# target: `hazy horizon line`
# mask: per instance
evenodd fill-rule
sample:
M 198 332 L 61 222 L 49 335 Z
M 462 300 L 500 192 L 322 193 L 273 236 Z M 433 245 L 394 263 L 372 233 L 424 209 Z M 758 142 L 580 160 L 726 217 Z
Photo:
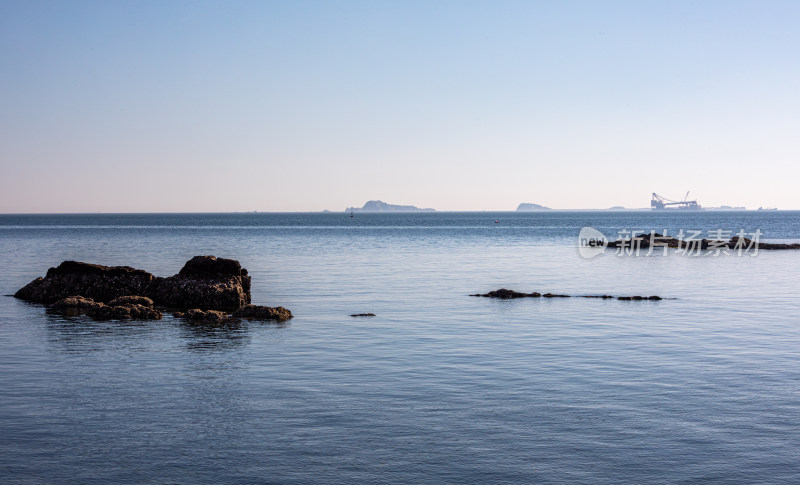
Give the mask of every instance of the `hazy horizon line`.
M 680 213 L 713 212 L 785 212 L 800 211 L 800 209 L 734 209 L 704 208 L 697 210 L 667 209 L 637 208 L 612 209 L 607 208 L 582 208 L 578 209 L 553 209 L 528 211 L 506 210 L 447 210 L 375 211 L 358 211 L 358 214 L 407 214 L 456 213 L 524 213 L 531 214 L 557 212 L 631 212 Z M 334 214 L 348 214 L 349 210 L 335 211 L 322 209 L 324 210 L 274 211 L 265 210 L 243 211 L 144 211 L 110 212 L 99 211 L 87 212 L 0 212 L 0 216 L 66 215 L 153 215 L 160 214 L 164 215 L 215 214 L 321 214 L 325 213 Z

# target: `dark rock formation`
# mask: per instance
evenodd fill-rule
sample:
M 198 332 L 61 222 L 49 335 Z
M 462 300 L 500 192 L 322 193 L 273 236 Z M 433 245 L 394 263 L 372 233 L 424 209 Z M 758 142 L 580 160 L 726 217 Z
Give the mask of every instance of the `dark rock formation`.
M 484 294 L 473 294 L 468 296 L 487 297 L 502 299 L 510 299 L 531 297 L 554 298 L 568 298 L 572 297 L 571 295 L 547 293 L 543 294 L 537 292 L 529 293 L 523 293 L 503 288 Z M 583 295 L 575 297 L 582 298 L 616 299 L 621 300 L 663 300 L 658 296 L 625 296 L 617 297 L 610 295 Z
M 80 296 L 70 296 L 53 304 L 52 309 L 68 315 L 76 315 L 85 314 L 95 319 L 102 320 L 108 320 L 112 319 L 125 320 L 135 319 L 140 320 L 159 320 L 163 316 L 159 311 L 152 309 L 152 301 L 149 306 L 136 303 L 137 299 L 142 297 L 126 297 L 118 298 L 107 304 Z
M 249 304 L 235 311 L 231 316 L 235 318 L 242 318 L 254 320 L 273 321 L 285 321 L 291 319 L 292 315 L 290 311 L 283 307 L 270 307 Z
M 504 299 L 510 299 L 532 297 L 538 297 L 542 296 L 541 294 L 536 292 L 530 293 L 523 293 L 503 288 L 497 290 L 489 292 L 485 294 L 474 294 L 469 296 L 474 296 L 495 298 Z
M 71 296 L 78 295 L 101 302 L 106 302 L 120 296 L 145 294 L 154 277 L 148 272 L 125 266 L 112 267 L 71 261 L 66 261 L 54 268 L 50 268 L 44 278 L 37 278 L 15 293 L 14 297 L 29 301 L 49 304 Z
M 44 278 L 38 278 L 19 290 L 14 296 L 25 300 L 52 305 L 52 310 L 70 315 L 85 314 L 95 319 L 144 320 L 162 319 L 163 314 L 153 307 L 192 308 L 186 312 L 173 314 L 192 322 L 209 323 L 233 322 L 241 318 L 272 321 L 285 321 L 293 317 L 287 308 L 251 305 L 250 287 L 252 279 L 238 261 L 210 256 L 196 256 L 187 262 L 178 274 L 167 278 L 157 277 L 144 271 L 125 266 L 113 267 L 69 261 L 49 270 Z
M 186 263 L 178 274 L 168 278 L 154 278 L 146 294 L 161 306 L 177 308 L 196 308 L 235 311 L 251 302 L 250 289 L 251 279 L 246 269 L 242 268 L 238 261 L 210 256 L 196 256 Z
M 784 243 L 766 243 L 759 241 L 758 244 L 758 249 L 775 250 L 793 250 L 800 249 L 800 243 L 782 244 Z M 754 243 L 751 239 L 736 237 L 732 237 L 728 244 L 731 249 L 734 249 L 739 247 L 743 248 L 754 247 Z
M 145 271 L 125 266 L 112 267 L 69 261 L 64 262 L 56 268 L 50 268 L 44 278 L 38 278 L 19 290 L 14 296 L 24 300 L 48 304 L 77 295 L 99 302 L 109 303 L 116 298 L 125 297 L 125 302 L 149 306 L 155 305 L 176 308 L 198 308 L 234 311 L 250 303 L 250 277 L 238 261 L 210 256 L 196 256 L 186 263 L 178 274 L 167 278 L 156 277 Z
M 352 314 L 349 316 L 354 317 L 372 317 L 377 316 L 373 313 L 360 313 L 358 314 Z

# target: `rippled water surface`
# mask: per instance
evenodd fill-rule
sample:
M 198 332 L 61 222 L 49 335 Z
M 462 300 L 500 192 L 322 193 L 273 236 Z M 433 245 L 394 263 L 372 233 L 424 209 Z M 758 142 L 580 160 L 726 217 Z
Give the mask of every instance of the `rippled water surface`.
M 0 476 L 5 483 L 794 483 L 800 481 L 800 331 L 797 273 L 800 268 L 800 252 L 760 252 L 755 256 L 671 256 L 579 258 L 576 241 L 579 228 L 590 225 L 613 237 L 619 230 L 761 230 L 767 240 L 800 242 L 800 213 L 782 212 L 607 212 L 360 214 L 353 218 L 342 214 L 74 215 L 0 216 L 0 294 L 10 294 L 64 259 L 131 265 L 163 276 L 174 274 L 192 255 L 209 254 L 239 259 L 253 277 L 253 302 L 290 307 L 296 317 L 285 324 L 244 323 L 220 328 L 190 326 L 168 315 L 159 322 L 122 323 L 62 317 L 10 297 L 0 297 Z M 500 301 L 466 296 L 499 288 L 572 294 L 659 295 L 675 300 L 636 302 L 571 298 Z M 362 311 L 378 314 L 373 318 L 351 318 Z

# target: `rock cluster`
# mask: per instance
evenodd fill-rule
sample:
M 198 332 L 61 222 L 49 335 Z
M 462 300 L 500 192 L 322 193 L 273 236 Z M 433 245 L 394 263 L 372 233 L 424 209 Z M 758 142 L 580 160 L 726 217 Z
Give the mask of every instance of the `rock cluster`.
M 290 311 L 283 307 L 270 307 L 249 304 L 229 314 L 223 311 L 213 310 L 203 310 L 198 308 L 190 309 L 185 312 L 175 312 L 173 316 L 195 323 L 212 323 L 212 324 L 238 321 L 242 319 L 264 321 L 271 321 L 282 322 L 291 319 L 292 315 Z
M 231 318 L 244 318 L 260 320 L 283 321 L 293 318 L 291 312 L 283 307 L 270 307 L 251 305 L 251 278 L 238 261 L 210 256 L 196 256 L 187 262 L 178 274 L 166 278 L 155 276 L 145 271 L 126 266 L 105 266 L 72 261 L 65 261 L 55 268 L 50 268 L 44 277 L 37 278 L 18 291 L 14 296 L 27 301 L 52 305 L 53 309 L 74 314 L 85 314 L 97 319 L 160 319 L 163 315 L 153 307 L 177 309 L 192 309 L 179 315 L 189 320 L 220 321 Z M 209 312 L 214 312 L 213 316 L 205 315 Z
M 538 292 L 526 293 L 519 292 L 512 290 L 502 288 L 497 290 L 491 291 L 485 294 L 473 294 L 469 296 L 486 297 L 504 299 L 529 298 L 536 298 L 540 297 L 545 298 L 567 298 L 571 296 L 569 295 L 548 293 L 543 294 Z
M 501 299 L 532 298 L 567 298 L 572 297 L 571 295 L 547 293 L 542 294 L 538 292 L 527 293 L 519 292 L 512 290 L 502 288 L 483 294 L 473 294 L 468 296 L 496 298 Z M 610 295 L 578 295 L 577 298 L 596 298 L 605 299 L 632 300 L 650 300 L 654 301 L 664 299 L 658 296 L 623 296 L 617 297 Z
M 225 322 L 230 320 L 230 316 L 224 312 L 216 310 L 211 310 L 191 309 L 185 312 L 177 312 L 173 314 L 176 318 L 181 318 L 194 323 L 209 323 L 216 324 Z
M 137 296 L 125 296 L 117 298 L 107 303 L 97 302 L 92 299 L 81 296 L 71 296 L 58 301 L 52 305 L 53 309 L 72 316 L 85 314 L 94 319 L 103 320 L 115 319 L 122 320 L 160 320 L 164 315 L 153 307 L 153 302 L 148 298 Z

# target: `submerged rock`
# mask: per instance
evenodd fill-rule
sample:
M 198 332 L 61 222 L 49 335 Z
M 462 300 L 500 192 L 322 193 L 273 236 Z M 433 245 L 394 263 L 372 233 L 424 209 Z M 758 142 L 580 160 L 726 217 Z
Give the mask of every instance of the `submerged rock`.
M 242 318 L 254 320 L 275 321 L 285 321 L 290 319 L 293 317 L 291 312 L 287 309 L 283 307 L 270 307 L 249 304 L 235 311 L 231 316 L 235 318 Z
M 657 296 L 623 296 L 616 298 L 619 300 L 628 300 L 628 301 L 632 300 L 639 301 L 643 300 L 647 300 L 656 301 L 661 300 L 664 298 Z

